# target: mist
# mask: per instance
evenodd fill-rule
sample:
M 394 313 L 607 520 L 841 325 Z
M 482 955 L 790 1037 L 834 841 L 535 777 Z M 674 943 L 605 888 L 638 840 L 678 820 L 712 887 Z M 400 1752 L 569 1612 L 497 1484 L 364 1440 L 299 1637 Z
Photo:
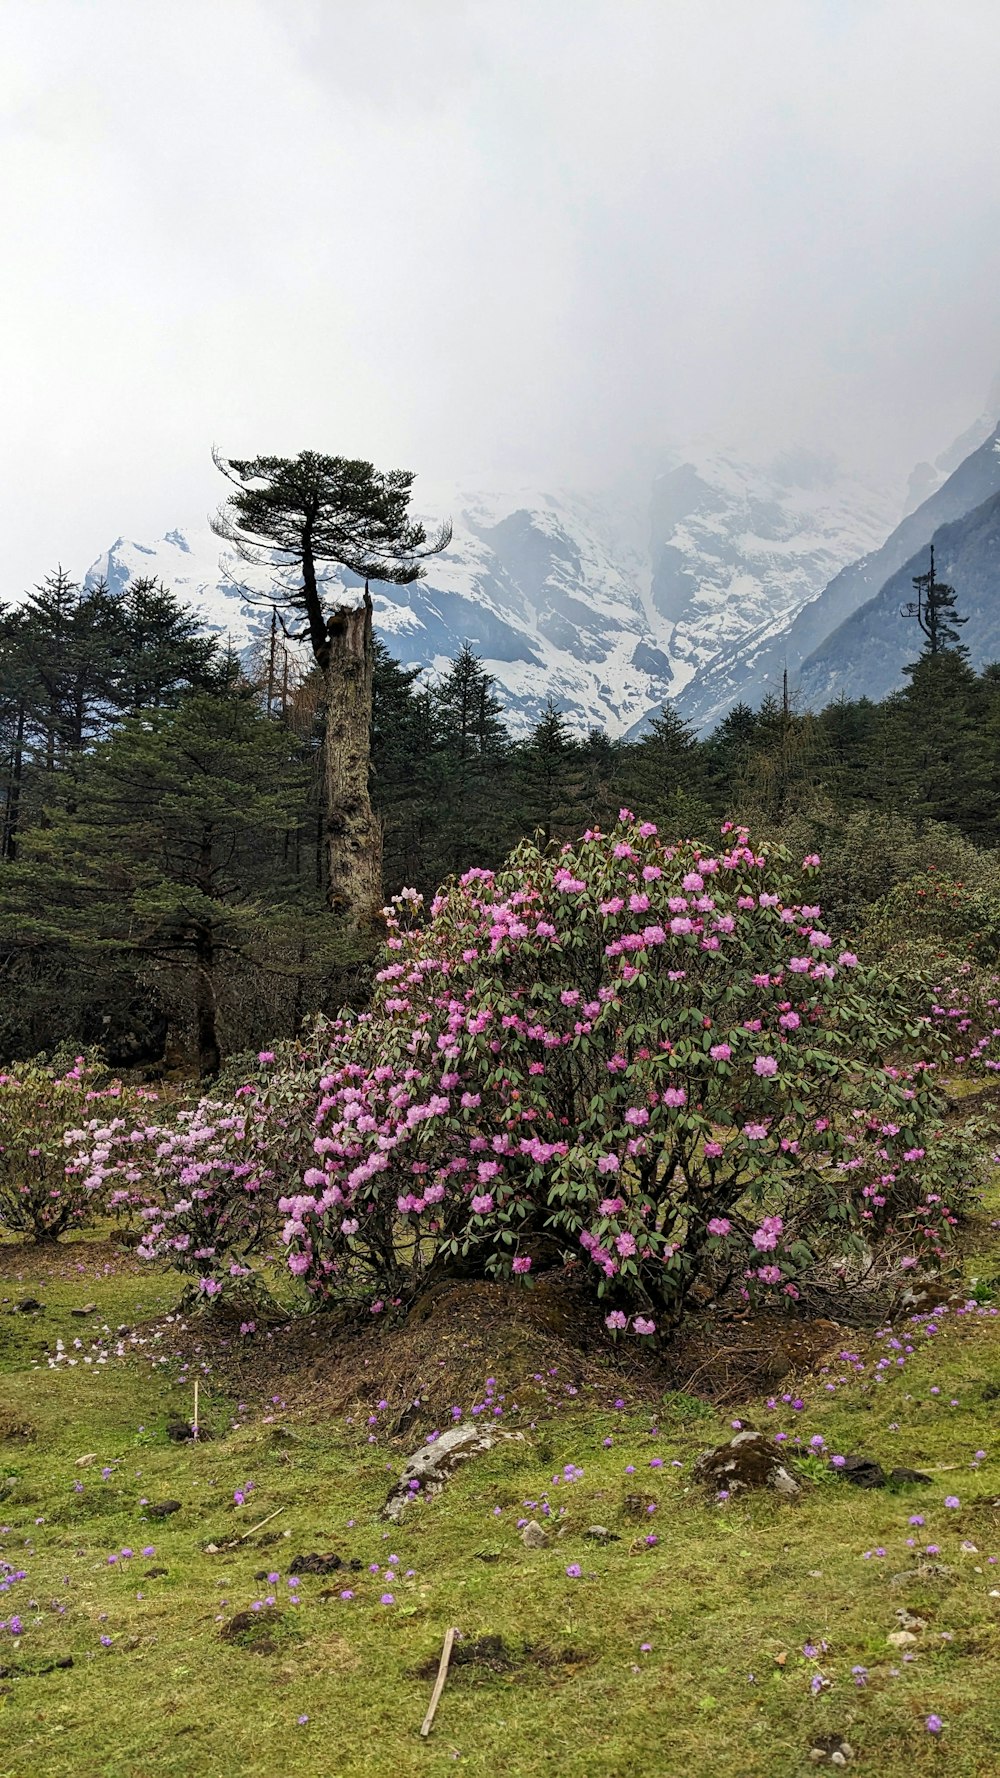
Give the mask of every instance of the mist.
M 706 434 L 759 458 L 796 443 L 824 451 L 901 490 L 917 460 L 936 456 L 980 411 L 999 361 L 1000 203 L 996 116 L 1000 47 L 994 0 L 533 0 L 365 0 L 171 0 L 170 7 L 5 0 L 0 80 L 4 574 L 0 597 L 10 598 L 60 561 L 77 574 L 119 533 L 142 539 L 204 516 L 222 497 L 209 447 L 234 455 L 320 449 L 440 478 L 521 478 L 539 485 L 641 484 L 669 453 Z

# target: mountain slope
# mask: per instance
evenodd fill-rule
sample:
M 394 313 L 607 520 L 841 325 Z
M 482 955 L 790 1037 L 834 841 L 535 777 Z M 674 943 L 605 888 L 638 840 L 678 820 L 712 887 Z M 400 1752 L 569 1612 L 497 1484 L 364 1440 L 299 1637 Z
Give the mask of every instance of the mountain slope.
M 899 607 L 913 598 L 912 578 L 928 568 L 928 548 L 921 548 L 889 578 L 876 597 L 852 614 L 805 662 L 798 677 L 802 703 L 816 710 L 842 695 L 877 699 L 903 684 L 903 668 L 919 654 L 924 642 L 915 621 L 902 618 Z M 1000 490 L 960 519 L 938 527 L 933 535 L 937 577 L 957 588 L 959 613 L 969 619 L 960 634 L 975 668 L 1000 659 Z
M 926 550 L 936 530 L 963 517 L 1000 489 L 1000 426 L 995 426 L 991 433 L 915 511 L 907 515 L 879 549 L 862 556 L 840 571 L 816 598 L 802 608 L 788 627 L 768 635 L 766 625 L 716 657 L 678 701 L 681 712 L 701 730 L 709 729 L 739 701 L 756 706 L 767 692 L 779 689 L 785 664 L 793 684 L 798 684 L 799 669 L 854 612 L 874 599 L 889 579 L 922 550 Z M 813 704 L 817 693 L 802 681 L 802 700 Z M 809 682 L 812 688 L 820 681 L 814 677 Z M 846 690 L 854 696 L 852 680 Z

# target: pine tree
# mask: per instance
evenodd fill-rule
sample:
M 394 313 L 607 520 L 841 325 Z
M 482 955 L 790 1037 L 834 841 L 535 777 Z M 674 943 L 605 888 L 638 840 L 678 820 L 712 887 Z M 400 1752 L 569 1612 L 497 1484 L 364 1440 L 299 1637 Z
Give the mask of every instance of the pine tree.
M 565 717 L 550 700 L 543 715 L 519 750 L 519 771 L 522 811 L 528 831 L 540 831 L 544 845 L 555 839 L 575 838 L 584 824 L 579 745 L 572 736 Z
M 303 967 L 299 937 L 322 906 L 290 867 L 284 849 L 290 810 L 303 795 L 303 769 L 294 738 L 260 714 L 246 691 L 223 696 L 195 692 L 172 708 L 163 706 L 129 718 L 83 762 L 74 807 L 54 810 L 48 825 L 28 835 L 21 863 L 7 867 L 0 885 L 0 931 L 10 946 L 63 948 L 88 960 L 94 973 L 93 994 L 99 1001 L 103 971 L 115 972 L 127 957 L 149 968 L 161 984 L 178 977 L 187 994 L 200 1075 L 209 1079 L 220 1065 L 219 994 L 222 973 L 242 967 L 292 976 Z
M 215 452 L 215 464 L 235 487 L 213 524 L 218 534 L 234 545 L 243 559 L 255 565 L 293 567 L 302 577 L 301 589 L 279 593 L 286 604 L 305 618 L 305 632 L 325 687 L 324 807 L 329 905 L 351 929 L 363 929 L 375 920 L 382 903 L 380 831 L 372 807 L 369 787 L 374 658 L 370 580 L 407 585 L 422 576 L 424 558 L 448 546 L 450 526 L 429 541 L 423 528 L 408 517 L 414 475 L 404 471 L 378 472 L 371 463 L 303 451 L 295 460 L 273 457 L 245 460 L 227 459 Z M 344 567 L 364 582 L 364 602 L 357 607 L 344 601 L 342 592 L 331 610 L 319 574 L 324 562 Z
M 918 598 L 906 606 L 903 614 L 915 618 L 926 639 L 924 653 L 934 656 L 946 650 L 958 648 L 960 644 L 958 628 L 969 620 L 957 615 L 957 596 L 954 588 L 937 580 L 935 568 L 935 548 L 933 542 L 930 547 L 930 566 L 928 572 L 914 577 L 912 582 Z
M 710 818 L 706 794 L 707 789 L 703 757 L 693 731 L 672 705 L 666 704 L 650 723 L 639 741 L 629 749 L 622 775 L 624 800 L 638 815 L 655 821 L 671 838 L 692 837 L 707 828 Z
M 494 681 L 468 644 L 464 644 L 450 669 L 430 692 L 430 713 L 433 726 L 433 746 L 430 781 L 437 804 L 438 874 L 455 874 L 474 864 L 481 866 L 498 861 L 497 850 L 508 828 L 503 812 L 507 783 L 510 746 Z

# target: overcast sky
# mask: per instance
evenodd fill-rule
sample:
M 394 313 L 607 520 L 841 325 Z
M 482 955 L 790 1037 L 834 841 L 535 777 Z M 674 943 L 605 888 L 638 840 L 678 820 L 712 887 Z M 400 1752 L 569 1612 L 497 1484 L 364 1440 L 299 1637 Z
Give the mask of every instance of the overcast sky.
M 763 452 L 796 441 L 827 446 L 868 473 L 903 483 L 914 461 L 936 454 L 977 415 L 1000 360 L 1000 12 L 988 0 L 0 0 L 0 392 L 4 566 L 0 597 L 38 578 L 59 559 L 78 573 L 120 533 L 141 539 L 202 518 L 224 492 L 208 455 L 322 450 L 461 479 L 491 474 L 580 486 L 645 473 L 660 452 L 704 433 Z

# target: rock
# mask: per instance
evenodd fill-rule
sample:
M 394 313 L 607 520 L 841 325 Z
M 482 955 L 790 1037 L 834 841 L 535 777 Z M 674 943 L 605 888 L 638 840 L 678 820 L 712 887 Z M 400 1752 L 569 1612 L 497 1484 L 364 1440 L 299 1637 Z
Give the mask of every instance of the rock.
M 144 1578 L 149 1579 L 158 1578 L 164 1576 L 168 1573 L 168 1568 L 161 1566 L 156 1566 L 144 1571 Z
M 888 1646 L 899 1649 L 914 1646 L 919 1638 L 910 1630 L 899 1630 L 888 1635 L 886 1639 Z
M 75 1460 L 76 1467 L 88 1467 L 97 1461 L 97 1453 L 90 1452 L 82 1455 Z
M 168 1500 L 157 1503 L 150 1503 L 144 1508 L 147 1517 L 154 1518 L 165 1518 L 181 1510 L 181 1502 L 173 1500 Z
M 598 1542 L 620 1541 L 618 1535 L 612 1532 L 608 1528 L 598 1525 L 590 1526 L 585 1534 L 591 1540 Z
M 83 1306 L 71 1309 L 70 1314 L 77 1318 L 84 1318 L 89 1316 L 96 1312 L 97 1305 L 92 1303 Z
M 23 1313 L 32 1313 L 41 1312 L 44 1306 L 41 1302 L 34 1298 L 28 1297 L 19 1302 L 16 1306 L 17 1311 Z
M 194 1435 L 193 1424 L 180 1419 L 174 1419 L 167 1422 L 166 1431 L 168 1440 L 172 1442 L 182 1442 L 193 1439 Z
M 431 1443 L 423 1445 L 408 1459 L 388 1496 L 382 1515 L 397 1524 L 414 1497 L 425 1498 L 432 1497 L 441 1491 L 458 1465 L 504 1441 L 514 1440 L 523 1442 L 523 1434 L 516 1432 L 498 1432 L 495 1428 L 473 1424 L 451 1426 Z
M 887 1478 L 881 1466 L 876 1460 L 856 1454 L 846 1455 L 843 1465 L 837 1465 L 837 1473 L 854 1486 L 865 1489 L 878 1489 L 885 1486 Z
M 895 1614 L 902 1630 L 917 1632 L 921 1631 L 927 1627 L 927 1620 L 921 1617 L 913 1615 L 905 1608 L 900 1608 Z
M 840 1768 L 846 1766 L 854 1758 L 854 1751 L 851 1745 L 837 1736 L 820 1736 L 811 1748 L 808 1757 L 813 1764 L 819 1764 L 829 1759 L 830 1763 Z
M 891 1575 L 889 1584 L 893 1587 L 907 1587 L 917 1581 L 932 1579 L 951 1579 L 952 1569 L 946 1564 L 930 1562 L 924 1562 L 913 1568 Z
M 889 1476 L 889 1482 L 897 1485 L 910 1484 L 930 1485 L 933 1478 L 925 1473 L 906 1467 L 897 1467 L 892 1469 Z
M 534 1520 L 530 1520 L 523 1528 L 521 1532 L 521 1540 L 527 1549 L 538 1549 L 547 1546 L 549 1539 L 543 1527 Z
M 743 1429 L 724 1445 L 702 1453 L 695 1461 L 693 1475 L 696 1481 L 730 1493 L 766 1488 L 787 1499 L 797 1498 L 802 1493 L 802 1486 L 784 1465 L 782 1449 L 764 1433 Z

